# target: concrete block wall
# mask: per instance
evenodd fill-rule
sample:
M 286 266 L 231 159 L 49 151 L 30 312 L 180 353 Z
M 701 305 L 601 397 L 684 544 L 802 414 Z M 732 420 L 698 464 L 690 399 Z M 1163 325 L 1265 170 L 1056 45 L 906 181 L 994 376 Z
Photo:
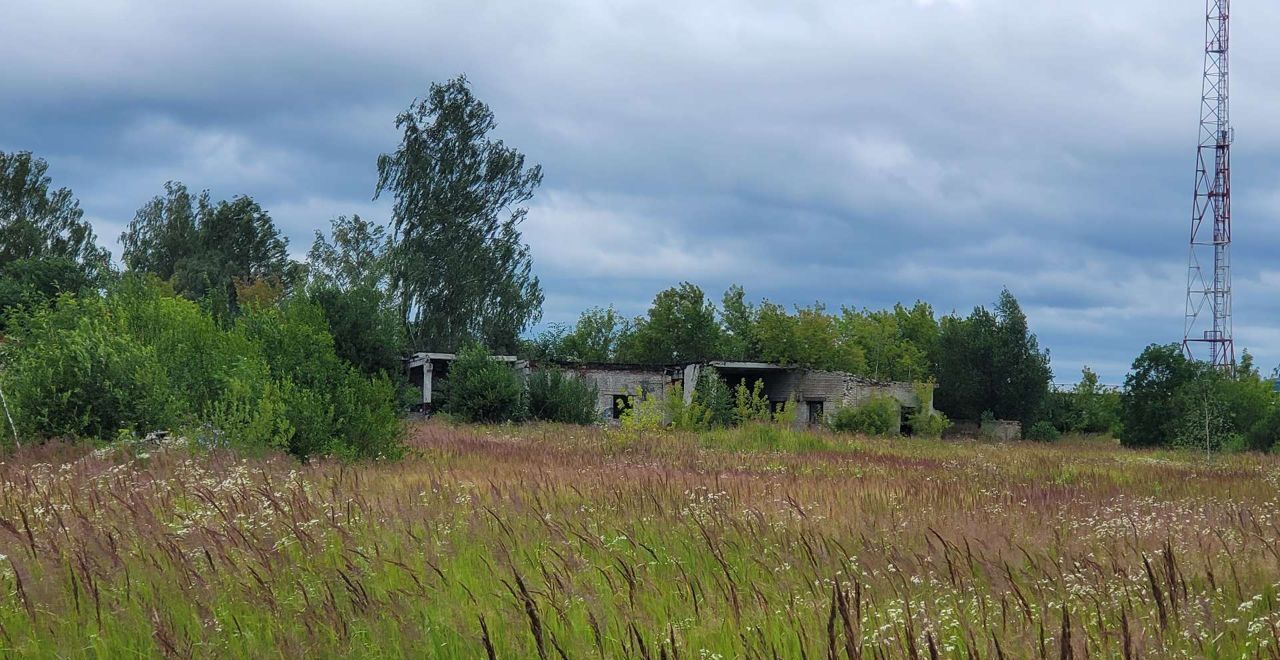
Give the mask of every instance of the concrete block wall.
M 642 391 L 651 396 L 665 397 L 672 382 L 672 376 L 663 368 L 648 369 L 640 368 L 602 368 L 580 367 L 569 370 L 579 377 L 594 384 L 598 391 L 597 411 L 602 419 L 613 419 L 615 415 L 613 402 L 615 396 L 637 396 Z

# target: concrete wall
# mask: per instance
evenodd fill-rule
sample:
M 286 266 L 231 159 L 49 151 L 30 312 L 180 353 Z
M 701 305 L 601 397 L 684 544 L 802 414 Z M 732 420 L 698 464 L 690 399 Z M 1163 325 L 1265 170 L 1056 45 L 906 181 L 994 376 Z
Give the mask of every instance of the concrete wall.
M 668 369 L 660 367 L 649 368 L 608 365 L 606 366 L 573 366 L 565 367 L 567 371 L 595 385 L 598 391 L 597 411 L 602 419 L 616 419 L 616 412 L 613 405 L 615 396 L 636 396 L 642 391 L 651 396 L 665 397 L 674 377 L 678 383 L 681 375 L 672 374 Z
M 874 397 L 889 397 L 897 400 L 900 406 L 906 408 L 919 408 L 921 403 L 912 383 L 895 383 L 874 381 L 845 373 L 798 369 L 746 377 L 749 387 L 757 377 L 764 382 L 764 394 L 770 401 L 777 402 L 793 399 L 797 402 L 797 424 L 807 424 L 820 422 L 810 417 L 811 403 L 821 403 L 822 415 L 829 415 L 841 407 L 861 405 Z M 726 377 L 731 388 L 737 385 L 739 377 Z M 932 413 L 932 401 L 927 406 Z
M 1003 441 L 1021 440 L 1021 423 L 1017 421 L 1001 420 L 993 420 L 982 422 L 980 426 L 980 432 L 983 437 Z

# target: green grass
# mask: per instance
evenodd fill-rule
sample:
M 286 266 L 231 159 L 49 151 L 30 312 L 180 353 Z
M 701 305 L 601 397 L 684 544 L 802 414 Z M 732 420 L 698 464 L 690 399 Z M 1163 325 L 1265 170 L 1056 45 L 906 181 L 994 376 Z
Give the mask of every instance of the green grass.
M 0 585 L 0 646 L 6 655 L 59 657 L 200 656 L 268 657 L 484 657 L 490 647 L 497 657 L 930 657 L 1066 657 L 1158 657 L 1272 657 L 1280 643 L 1278 490 L 1280 463 L 1276 458 L 1126 451 L 1097 439 L 1070 439 L 1054 445 L 864 439 L 760 427 L 702 434 L 636 433 L 558 426 L 460 428 L 424 423 L 413 430 L 410 457 L 398 462 L 300 464 L 286 457 L 193 453 L 179 446 L 135 451 L 46 446 L 9 455 L 0 466 Z

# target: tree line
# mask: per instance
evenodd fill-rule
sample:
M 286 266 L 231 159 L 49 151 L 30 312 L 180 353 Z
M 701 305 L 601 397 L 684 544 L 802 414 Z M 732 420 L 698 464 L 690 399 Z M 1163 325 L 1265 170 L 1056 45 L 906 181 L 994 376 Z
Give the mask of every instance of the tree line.
M 20 434 L 35 437 L 99 437 L 181 427 L 201 438 L 209 428 L 252 444 L 281 447 L 301 456 L 329 453 L 369 456 L 393 454 L 399 438 L 396 385 L 402 385 L 400 356 L 414 348 L 453 349 L 476 343 L 514 351 L 523 332 L 539 320 L 543 295 L 519 230 L 527 202 L 541 181 L 541 168 L 491 134 L 497 123 L 490 108 L 474 96 L 464 76 L 436 85 L 395 119 L 402 134 L 400 146 L 378 158 L 374 196 L 389 195 L 394 201 L 390 222 L 384 225 L 353 216 L 335 218 L 327 235 L 318 231 L 305 261 L 290 259 L 288 242 L 266 210 L 248 194 L 220 200 L 173 180 L 140 207 L 120 238 L 123 269 L 117 270 L 70 190 L 53 186 L 46 161 L 28 152 L 0 153 L 0 375 Z
M 541 167 L 493 136 L 496 118 L 461 77 L 436 85 L 395 119 L 401 144 L 379 157 L 373 194 L 393 199 L 390 221 L 381 224 L 355 215 L 335 217 L 326 233 L 318 230 L 304 260 L 295 260 L 269 212 L 248 194 L 219 200 L 174 180 L 139 208 L 120 237 L 122 270 L 116 269 L 70 189 L 54 187 L 45 161 L 28 152 L 0 153 L 0 382 L 12 395 L 17 426 L 32 436 L 111 434 L 120 429 L 138 432 L 157 425 L 224 426 L 303 456 L 332 450 L 368 456 L 391 451 L 402 356 L 414 350 L 456 351 L 475 346 L 549 361 L 675 363 L 720 359 L 758 361 L 853 373 L 881 380 L 935 382 L 937 407 L 957 421 L 993 417 L 1022 421 L 1029 436 L 1047 439 L 1057 432 L 1111 432 L 1133 446 L 1205 444 L 1211 448 L 1270 448 L 1280 428 L 1272 386 L 1248 361 L 1230 376 L 1185 360 L 1175 347 L 1152 346 L 1136 360 L 1122 392 L 1104 391 L 1087 370 L 1076 392 L 1052 393 L 1050 363 L 1012 292 L 1002 291 L 992 307 L 939 315 L 924 301 L 877 310 L 815 304 L 790 308 L 767 300 L 750 300 L 742 286 L 731 286 L 716 302 L 688 282 L 660 291 L 644 314 L 630 319 L 611 306 L 587 309 L 573 324 L 554 324 L 533 338 L 525 334 L 540 321 L 543 293 L 519 229 L 542 178 Z M 549 393 L 568 386 L 558 381 L 538 385 Z
M 686 282 L 657 293 L 645 315 L 629 319 L 610 306 L 584 310 L 575 324 L 554 324 L 527 344 L 524 351 L 531 356 L 563 361 L 668 364 L 714 360 L 752 360 L 822 370 L 841 371 L 887 381 L 937 382 L 936 407 L 956 419 L 978 420 L 984 413 L 1030 425 L 1043 417 L 1052 379 L 1048 350 L 1041 349 L 1016 298 L 1007 290 L 1002 291 L 992 309 L 977 306 L 969 315 L 937 315 L 929 304 L 919 300 L 910 307 L 900 304 L 886 310 L 843 308 L 834 313 L 820 303 L 791 309 L 769 301 L 749 302 L 743 286 L 730 286 L 717 306 L 697 285 Z

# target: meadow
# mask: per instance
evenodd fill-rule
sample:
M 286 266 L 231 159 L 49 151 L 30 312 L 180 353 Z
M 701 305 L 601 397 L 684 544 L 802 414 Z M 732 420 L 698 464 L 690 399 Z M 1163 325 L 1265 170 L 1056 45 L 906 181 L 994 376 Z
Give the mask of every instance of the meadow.
M 0 466 L 0 644 L 5 656 L 130 657 L 767 658 L 897 658 L 1280 657 L 1280 528 L 1276 527 L 1280 460 L 1262 455 L 1217 456 L 1124 450 L 1102 441 L 1003 444 L 855 438 L 790 432 L 766 426 L 701 434 L 633 434 L 570 426 L 458 427 L 426 422 L 412 426 L 404 460 L 355 463 L 192 449 L 177 441 L 98 448 L 52 444 L 9 452 Z

